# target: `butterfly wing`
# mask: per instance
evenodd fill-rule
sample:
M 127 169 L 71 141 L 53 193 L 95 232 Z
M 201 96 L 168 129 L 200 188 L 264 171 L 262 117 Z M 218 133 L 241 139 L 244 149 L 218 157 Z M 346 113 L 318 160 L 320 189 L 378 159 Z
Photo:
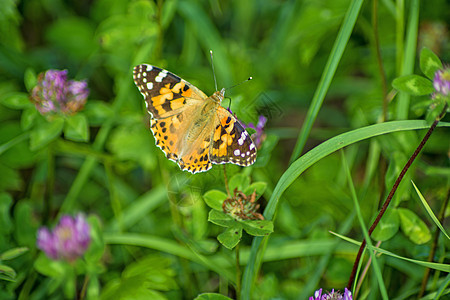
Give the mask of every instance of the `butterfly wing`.
M 249 135 L 240 122 L 229 112 L 223 107 L 219 106 L 217 110 L 215 125 L 212 137 L 212 142 L 210 146 L 210 160 L 215 164 L 233 163 L 242 166 L 248 166 L 253 164 L 256 159 L 256 147 Z
M 135 67 L 133 73 L 133 78 L 136 85 L 143 96 L 148 110 L 152 117 L 156 119 L 163 119 L 181 113 L 186 105 L 197 103 L 204 101 L 207 97 L 204 93 L 189 83 L 178 76 L 166 70 L 147 64 L 142 64 Z

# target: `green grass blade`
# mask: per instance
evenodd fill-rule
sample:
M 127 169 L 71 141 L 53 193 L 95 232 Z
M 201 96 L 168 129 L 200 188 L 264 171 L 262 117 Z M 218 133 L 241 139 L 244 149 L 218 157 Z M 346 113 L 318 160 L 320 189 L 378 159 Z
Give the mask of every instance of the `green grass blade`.
M 362 214 L 357 197 L 355 188 L 353 182 L 348 164 L 343 151 L 341 156 L 346 173 L 348 182 L 357 216 L 368 247 L 373 247 L 372 242 L 363 218 Z M 383 277 L 375 254 L 373 251 L 369 251 L 370 256 L 372 260 L 371 262 L 378 284 L 383 299 L 389 299 L 386 288 L 383 281 Z
M 212 270 L 224 278 L 232 282 L 235 282 L 235 276 L 231 271 L 221 264 L 218 264 L 218 260 L 212 260 L 211 257 L 204 256 L 195 252 L 188 248 L 179 244 L 172 239 L 167 239 L 155 236 L 131 233 L 123 234 L 116 234 L 105 234 L 104 239 L 106 244 L 130 245 L 144 247 L 160 251 L 198 263 Z
M 354 130 L 337 136 L 322 143 L 295 161 L 280 178 L 275 188 L 264 212 L 264 217 L 269 220 L 272 220 L 280 198 L 286 189 L 308 168 L 319 160 L 336 151 L 344 147 L 362 140 L 389 133 L 401 131 L 412 130 L 425 129 L 429 127 L 426 121 L 418 120 L 406 120 L 404 121 L 395 121 L 372 125 Z M 249 299 L 254 280 L 258 271 L 258 267 L 256 261 L 263 238 L 261 237 L 255 237 L 253 240 L 249 261 L 245 270 L 243 278 L 242 292 L 241 295 L 243 299 Z M 450 123 L 446 122 L 440 122 L 437 127 L 450 127 Z
M 406 46 L 404 59 L 402 67 L 401 75 L 408 75 L 412 74 L 414 70 L 416 49 L 417 45 L 417 40 L 419 17 L 419 0 L 412 0 L 410 10 L 408 28 L 407 26 Z M 397 99 L 396 114 L 396 119 L 400 120 L 408 118 L 408 114 L 410 103 L 410 95 L 403 92 L 400 92 Z
M 396 258 L 401 259 L 405 261 L 411 262 L 424 267 L 440 271 L 446 272 L 450 272 L 450 265 L 448 264 L 437 263 L 433 262 L 429 262 L 412 259 L 400 256 L 391 252 L 378 247 L 371 246 L 367 246 L 371 251 L 376 250 L 376 251 L 387 255 Z M 342 239 L 359 246 L 361 245 L 361 242 L 359 242 L 355 240 L 341 235 L 330 231 L 332 234 L 337 236 Z
M 336 39 L 316 90 L 314 95 L 305 120 L 298 137 L 291 159 L 291 163 L 300 156 L 310 132 L 314 122 L 321 107 L 334 75 L 343 53 L 345 49 L 357 19 L 363 0 L 353 0 L 350 5 Z
M 435 300 L 442 298 L 440 297 L 442 296 L 449 293 L 449 291 L 445 289 L 450 285 L 450 274 L 448 274 L 444 281 L 441 285 L 439 289 L 436 293 Z
M 423 205 L 427 211 L 429 215 L 436 225 L 444 234 L 447 238 L 448 239 L 450 239 L 449 235 L 447 233 L 435 215 L 425 199 L 413 181 L 411 181 L 421 201 Z
M 119 229 L 124 230 L 128 229 L 140 220 L 146 216 L 152 211 L 167 200 L 167 192 L 164 186 L 159 186 L 145 193 L 130 203 L 130 205 L 124 209 L 122 213 L 123 217 L 123 227 L 121 228 L 119 227 L 119 223 L 117 219 L 113 218 L 107 228 L 108 231 L 118 231 Z

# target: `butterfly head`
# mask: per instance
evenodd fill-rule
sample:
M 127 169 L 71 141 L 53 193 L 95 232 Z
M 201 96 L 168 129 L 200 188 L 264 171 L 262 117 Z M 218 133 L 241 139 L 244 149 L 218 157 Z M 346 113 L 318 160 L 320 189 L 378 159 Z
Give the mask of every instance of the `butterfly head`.
M 210 98 L 215 102 L 220 104 L 223 99 L 224 99 L 225 89 L 226 88 L 222 88 L 222 90 L 218 91 L 215 92 Z

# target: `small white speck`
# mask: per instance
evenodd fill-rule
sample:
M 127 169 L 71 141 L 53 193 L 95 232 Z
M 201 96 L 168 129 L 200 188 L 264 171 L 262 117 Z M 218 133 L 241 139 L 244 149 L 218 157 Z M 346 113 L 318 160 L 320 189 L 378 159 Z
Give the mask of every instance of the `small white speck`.
M 243 153 L 242 152 L 241 157 L 245 157 L 245 153 Z
M 241 150 L 238 149 L 234 150 L 234 154 L 235 156 L 239 156 L 240 155 L 240 151 Z
M 248 151 L 247 150 L 246 155 L 250 155 L 250 151 Z
M 148 82 L 147 85 L 147 89 L 149 90 L 153 89 L 153 83 L 152 82 Z
M 153 68 L 153 66 L 151 65 L 146 65 L 147 68 L 146 69 L 147 71 L 151 71 Z
M 254 143 L 251 143 L 249 149 L 252 150 L 256 147 L 255 146 Z
M 147 76 L 147 73 L 146 72 L 142 72 L 142 76 L 145 77 Z

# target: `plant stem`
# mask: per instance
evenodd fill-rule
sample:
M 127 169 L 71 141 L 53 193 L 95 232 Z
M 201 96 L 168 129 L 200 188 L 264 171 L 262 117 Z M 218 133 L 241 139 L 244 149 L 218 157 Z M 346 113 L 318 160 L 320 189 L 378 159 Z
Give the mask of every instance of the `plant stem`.
M 241 281 L 242 273 L 240 267 L 240 258 L 239 243 L 238 243 L 235 248 L 236 254 L 236 299 L 239 300 L 240 300 Z
M 358 282 L 354 292 L 352 297 L 356 299 L 365 277 L 366 276 L 369 269 L 372 261 L 372 257 L 369 257 L 369 258 L 361 274 L 361 276 Z M 381 241 L 378 241 L 376 245 L 377 248 L 380 247 L 381 243 Z M 374 254 L 376 254 L 376 252 L 374 249 Z
M 434 255 L 435 255 L 438 242 L 438 237 L 439 239 L 440 232 L 439 228 L 436 228 L 436 232 L 435 233 L 433 242 L 430 251 L 427 262 L 433 262 L 434 260 Z M 445 199 L 443 204 L 439 213 L 438 219 L 441 224 L 443 223 L 445 217 L 445 213 L 448 203 L 449 205 L 450 193 L 450 189 L 448 189 L 446 199 Z M 430 268 L 426 268 L 424 276 L 422 281 L 421 288 L 421 289 L 417 297 L 417 299 L 421 299 L 424 293 L 425 293 L 426 287 L 430 273 L 431 269 Z
M 82 300 L 84 299 L 86 293 L 87 287 L 89 280 L 89 275 L 86 275 L 83 283 L 82 289 L 80 293 L 79 299 Z
M 378 28 L 378 0 L 373 0 L 372 19 L 373 28 L 374 34 L 374 45 L 376 57 L 382 85 L 382 91 L 383 109 L 382 120 L 383 122 L 387 120 L 387 108 L 388 104 L 387 97 L 387 82 L 385 73 L 383 65 L 380 46 Z
M 225 165 L 223 165 L 224 177 L 224 181 L 226 190 L 229 198 L 231 198 L 231 195 L 228 184 L 228 179 L 227 177 Z
M 381 218 L 384 214 L 392 199 L 399 185 L 407 171 L 418 155 L 422 149 L 439 122 L 445 114 L 447 110 L 448 105 L 446 104 L 443 110 L 433 123 L 416 149 L 402 170 L 395 182 L 388 196 L 375 220 L 372 225 L 368 230 L 369 236 L 370 236 L 378 224 Z M 362 253 L 366 244 L 366 240 L 363 240 L 360 247 L 357 255 L 355 261 L 349 280 L 346 287 L 350 290 L 353 283 L 355 279 L 356 273 L 360 259 L 361 259 Z

